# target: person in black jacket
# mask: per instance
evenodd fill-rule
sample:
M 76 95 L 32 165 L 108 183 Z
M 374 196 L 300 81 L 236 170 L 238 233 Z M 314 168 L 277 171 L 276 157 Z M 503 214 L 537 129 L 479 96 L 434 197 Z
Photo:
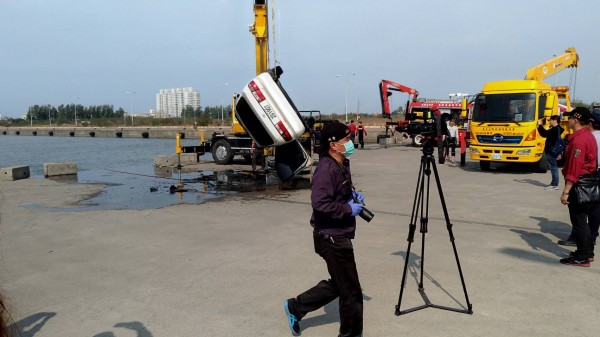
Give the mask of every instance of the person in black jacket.
M 538 131 L 541 136 L 546 138 L 545 146 L 544 150 L 551 175 L 551 183 L 544 188 L 547 190 L 558 190 L 559 177 L 557 165 L 557 161 L 561 159 L 561 154 L 555 156 L 550 153 L 550 149 L 554 146 L 564 130 L 559 124 L 560 119 L 558 115 L 550 116 L 550 128 L 546 130 L 543 126 L 544 118 L 538 119 Z
M 318 309 L 332 301 L 339 298 L 340 337 L 362 337 L 363 325 L 363 297 L 355 261 L 352 240 L 356 230 L 356 217 L 362 210 L 364 197 L 353 189 L 348 157 L 355 151 L 351 138 L 352 132 L 344 123 L 334 122 L 322 128 L 319 161 L 312 178 L 311 192 L 312 216 L 310 221 L 313 231 L 314 250 L 325 260 L 330 279 L 320 281 L 312 288 L 295 297 L 284 301 L 284 308 L 292 334 L 300 335 L 300 320 L 308 313 Z

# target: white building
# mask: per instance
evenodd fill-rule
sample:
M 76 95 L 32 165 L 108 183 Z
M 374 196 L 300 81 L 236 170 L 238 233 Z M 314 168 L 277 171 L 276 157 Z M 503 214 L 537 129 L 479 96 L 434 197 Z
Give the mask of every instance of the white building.
M 190 106 L 195 109 L 200 107 L 200 93 L 191 87 L 184 88 L 161 89 L 156 96 L 156 117 L 181 117 L 181 112 L 185 107 Z

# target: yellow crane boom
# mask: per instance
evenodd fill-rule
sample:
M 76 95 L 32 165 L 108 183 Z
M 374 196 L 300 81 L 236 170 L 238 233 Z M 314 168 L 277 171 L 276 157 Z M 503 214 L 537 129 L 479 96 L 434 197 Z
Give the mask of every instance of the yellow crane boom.
M 254 5 L 254 13 L 255 19 L 254 24 L 250 27 L 250 31 L 255 37 L 256 68 L 256 75 L 266 71 L 268 68 L 268 35 L 267 0 L 255 0 Z
M 565 53 L 531 68 L 529 68 L 526 75 L 525 80 L 532 80 L 541 81 L 546 78 L 566 68 L 571 67 L 577 67 L 578 65 L 579 57 L 577 53 L 575 48 L 569 48 L 565 50 Z

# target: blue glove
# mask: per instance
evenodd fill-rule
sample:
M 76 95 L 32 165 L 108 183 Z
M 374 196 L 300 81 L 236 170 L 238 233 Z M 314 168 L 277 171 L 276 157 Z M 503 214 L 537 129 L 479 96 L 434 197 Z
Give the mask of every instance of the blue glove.
M 351 216 L 357 216 L 362 210 L 364 206 L 364 205 L 360 203 L 356 203 L 352 200 L 351 199 L 348 203 L 352 209 Z
M 359 201 L 359 202 L 364 204 L 364 197 L 361 193 L 354 190 L 353 193 L 353 197 Z

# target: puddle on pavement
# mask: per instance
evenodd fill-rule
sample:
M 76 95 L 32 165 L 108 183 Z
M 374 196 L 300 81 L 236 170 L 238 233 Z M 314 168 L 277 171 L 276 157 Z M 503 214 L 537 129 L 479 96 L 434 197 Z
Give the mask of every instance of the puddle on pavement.
M 281 184 L 275 172 L 236 170 L 209 171 L 195 172 L 184 172 L 175 168 L 141 167 L 134 167 L 115 171 L 110 169 L 85 171 L 79 172 L 77 176 L 63 177 L 52 179 L 64 183 L 99 183 L 105 185 L 101 192 L 79 202 L 76 206 L 61 208 L 46 207 L 40 204 L 29 204 L 26 208 L 54 211 L 68 211 L 77 212 L 103 210 L 128 209 L 136 210 L 155 209 L 178 204 L 198 204 L 236 194 L 252 192 L 267 192 L 276 194 L 283 190 L 310 188 L 308 179 L 299 179 L 287 184 Z

